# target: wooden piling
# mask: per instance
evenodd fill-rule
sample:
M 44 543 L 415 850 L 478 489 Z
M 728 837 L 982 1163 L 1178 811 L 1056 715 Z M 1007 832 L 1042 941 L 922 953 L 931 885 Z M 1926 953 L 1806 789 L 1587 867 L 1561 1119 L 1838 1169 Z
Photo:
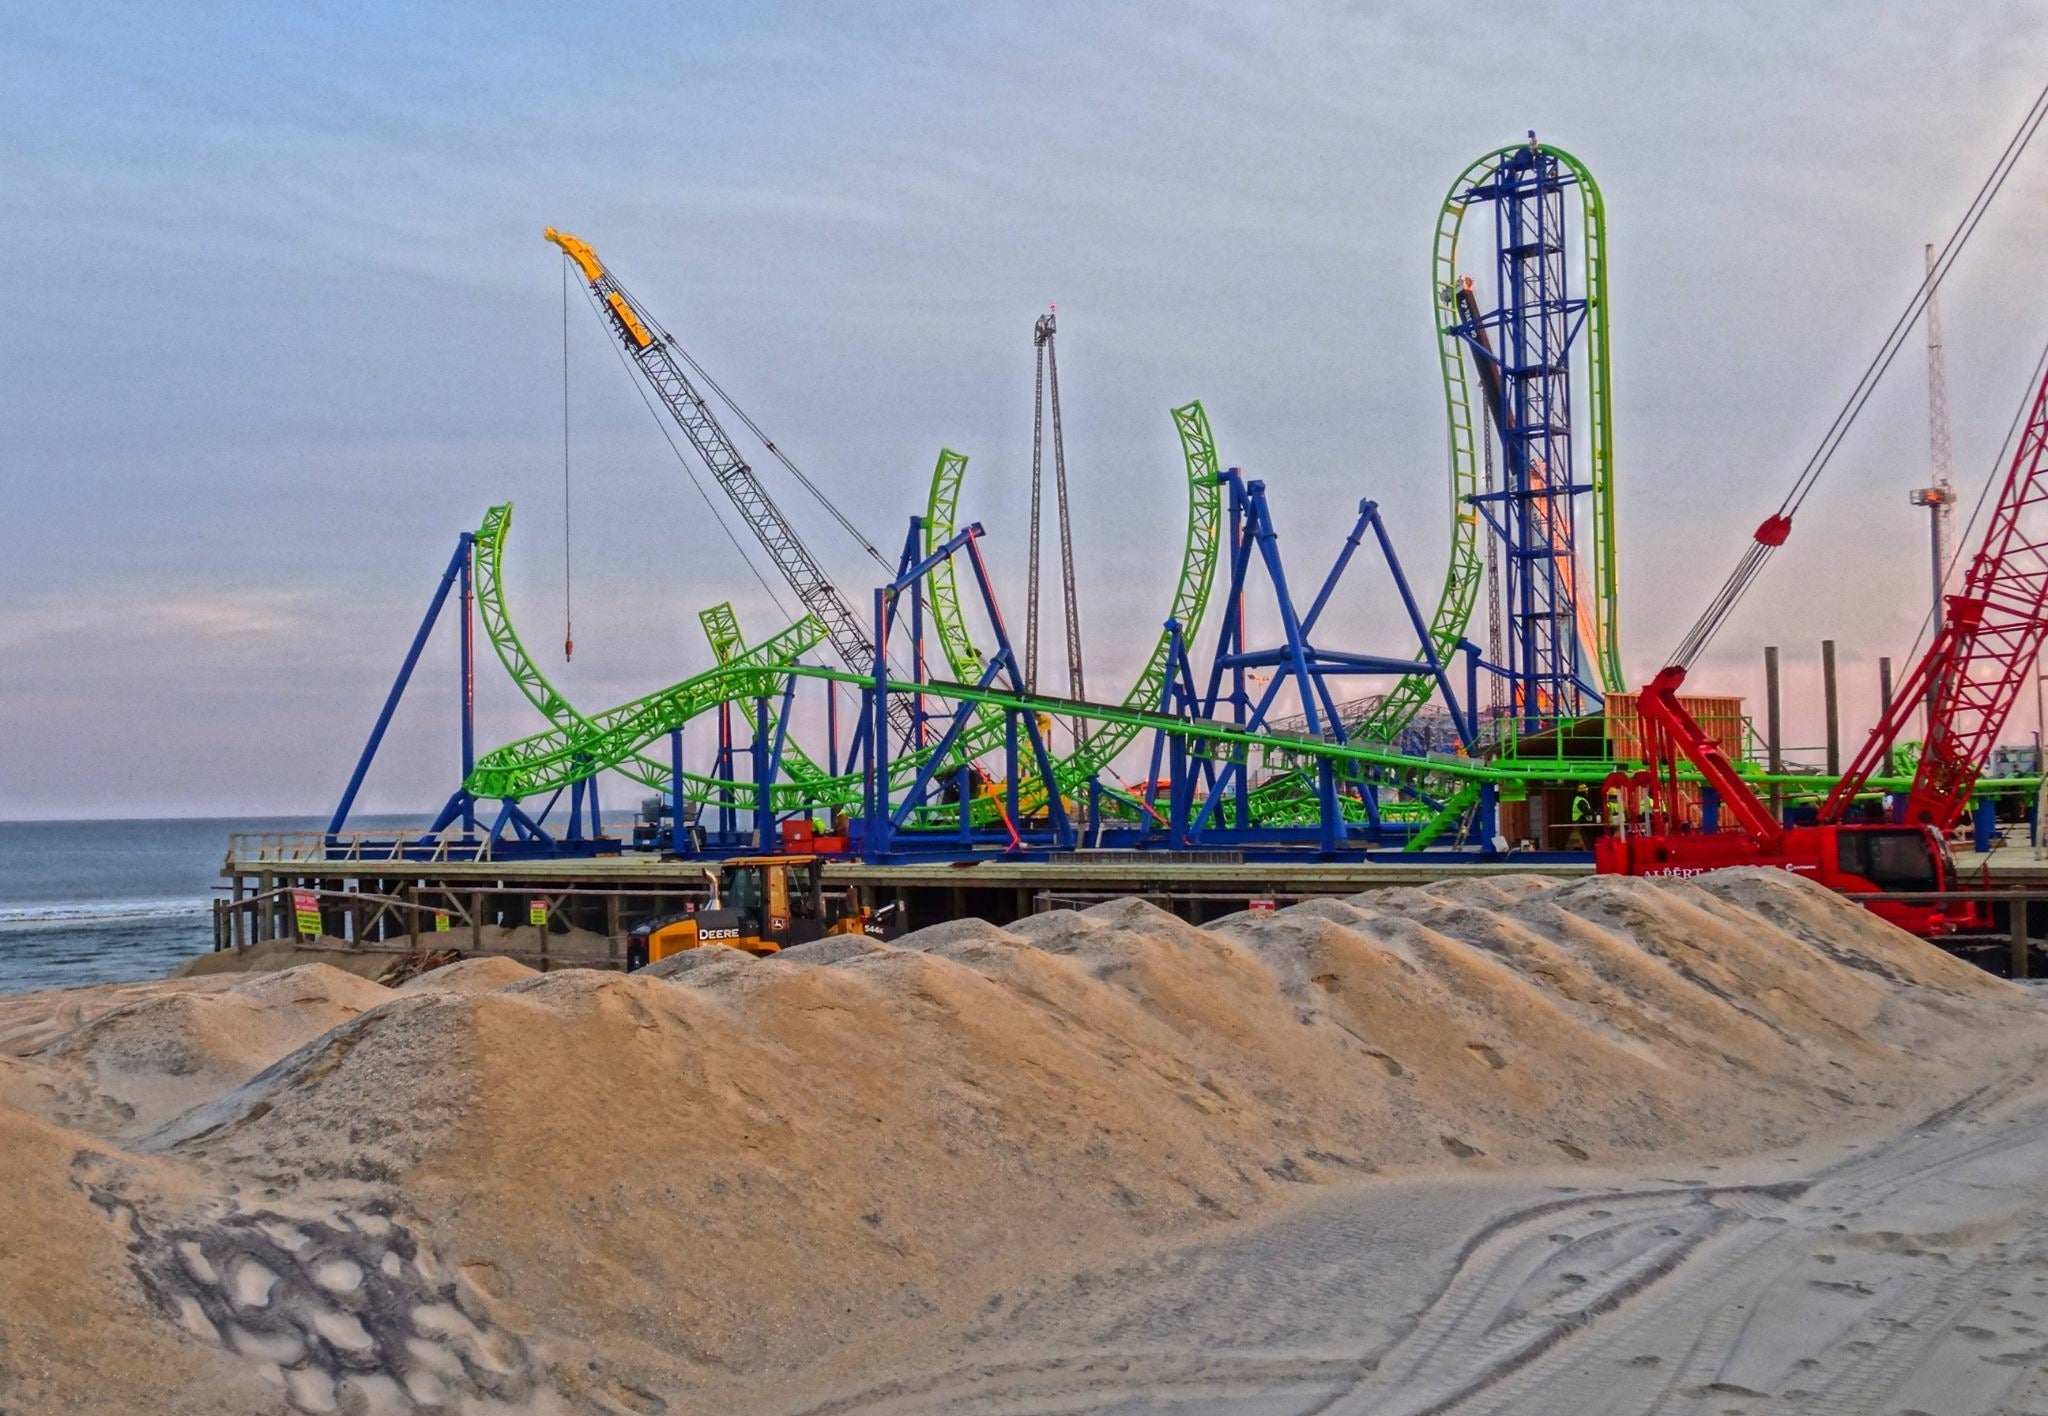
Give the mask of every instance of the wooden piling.
M 1781 697 L 1778 647 L 1768 646 L 1764 650 L 1766 682 L 1766 744 L 1768 769 L 1774 777 L 1782 772 Z M 1774 817 L 1782 819 L 1783 805 L 1783 788 L 1774 781 L 1770 789 L 1770 803 Z
M 1831 776 L 1839 776 L 1841 769 L 1840 751 L 1841 743 L 1835 641 L 1827 639 L 1821 643 L 1826 721 L 1826 771 Z

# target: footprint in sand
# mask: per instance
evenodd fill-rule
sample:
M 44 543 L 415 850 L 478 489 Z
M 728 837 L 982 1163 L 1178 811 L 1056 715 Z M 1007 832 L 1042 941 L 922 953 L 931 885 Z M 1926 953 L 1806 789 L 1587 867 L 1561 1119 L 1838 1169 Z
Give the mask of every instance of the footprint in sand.
M 1484 1156 L 1484 1152 L 1478 1148 L 1470 1145 L 1456 1137 L 1446 1135 L 1440 1137 L 1440 1143 L 1444 1149 L 1460 1159 L 1464 1159 Z
M 198 1339 L 219 1344 L 249 1361 L 301 1412 L 497 1409 L 498 1403 L 530 1403 L 543 1385 L 522 1342 L 496 1325 L 482 1287 L 440 1259 L 402 1223 L 375 1210 L 314 1213 L 237 1212 L 196 1223 L 159 1226 L 130 1209 L 126 1201 L 92 1186 L 88 1192 L 109 1214 L 121 1209 L 133 1233 L 134 1270 L 163 1311 Z

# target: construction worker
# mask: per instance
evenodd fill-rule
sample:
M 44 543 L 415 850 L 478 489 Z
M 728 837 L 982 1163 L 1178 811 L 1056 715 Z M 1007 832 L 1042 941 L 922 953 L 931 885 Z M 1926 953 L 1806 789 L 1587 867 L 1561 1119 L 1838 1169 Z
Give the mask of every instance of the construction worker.
M 1571 802 L 1570 811 L 1571 828 L 1568 835 L 1567 848 L 1581 850 L 1588 848 L 1584 830 L 1584 825 L 1596 815 L 1585 787 L 1577 789 Z

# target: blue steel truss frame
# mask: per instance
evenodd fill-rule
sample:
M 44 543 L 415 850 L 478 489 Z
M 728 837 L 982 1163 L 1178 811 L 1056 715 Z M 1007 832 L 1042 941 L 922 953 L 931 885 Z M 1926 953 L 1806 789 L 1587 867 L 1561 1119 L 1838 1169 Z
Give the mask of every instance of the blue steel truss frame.
M 466 779 L 475 766 L 474 703 L 474 663 L 473 532 L 462 532 L 431 597 L 429 603 L 325 831 L 330 849 L 337 846 L 364 782 L 451 592 L 457 591 L 460 604 L 459 716 L 458 729 L 462 775 Z M 473 799 L 459 790 L 433 829 L 436 833 L 461 821 L 465 840 L 473 839 L 477 826 Z
M 1487 666 L 1509 680 L 1509 701 L 1523 732 L 1536 732 L 1560 717 L 1577 717 L 1600 705 L 1594 646 L 1582 642 L 1576 556 L 1577 498 L 1595 489 L 1573 475 L 1572 356 L 1587 319 L 1588 302 L 1570 290 L 1565 200 L 1578 180 L 1568 165 L 1544 150 L 1532 141 L 1463 194 L 1464 204 L 1491 202 L 1494 212 L 1496 305 L 1482 314 L 1469 284 L 1454 296 L 1459 320 L 1453 327 L 1476 361 L 1506 466 L 1502 489 L 1468 498 L 1502 544 L 1504 555 L 1505 663 Z
M 1307 736 L 1345 743 L 1349 738 L 1330 679 L 1359 676 L 1408 676 L 1418 668 L 1432 677 L 1464 749 L 1472 749 L 1475 725 L 1454 690 L 1375 501 L 1361 500 L 1356 520 L 1305 614 L 1296 609 L 1263 481 L 1246 481 L 1235 467 L 1218 474 L 1227 491 L 1229 580 L 1205 689 L 1199 691 L 1178 623 L 1166 623 L 1171 648 L 1158 711 L 1184 719 L 1213 721 L 1247 733 L 1268 729 L 1283 688 L 1294 690 Z M 1143 803 L 1163 829 L 1165 846 L 1176 849 L 1299 839 L 1301 830 L 1253 826 L 1250 752 L 1242 746 L 1224 746 L 1157 731 Z M 1416 649 L 1385 655 L 1324 648 L 1316 642 L 1316 630 L 1369 532 L 1382 557 L 1416 640 Z M 1318 821 L 1312 839 L 1325 856 L 1353 850 L 1344 799 L 1357 803 L 1366 845 L 1382 844 L 1388 832 L 1380 814 L 1380 792 L 1388 787 L 1415 794 L 1413 784 L 1387 782 L 1363 772 L 1345 772 L 1324 758 L 1311 766 Z M 1281 642 L 1268 647 L 1247 643 L 1245 608 L 1257 558 L 1280 622 Z M 1163 779 L 1168 789 L 1167 809 L 1160 813 L 1156 796 Z M 1254 696 L 1251 686 L 1263 671 L 1264 687 Z
M 999 834 L 973 824 L 974 768 L 956 758 L 954 747 L 975 716 L 975 704 L 942 700 L 951 706 L 935 714 L 918 687 L 930 681 L 925 646 L 927 579 L 940 566 L 964 554 L 995 640 L 995 651 L 985 656 L 974 686 L 1025 695 L 1024 680 L 979 545 L 984 529 L 975 522 L 926 554 L 923 517 L 912 516 L 895 579 L 875 591 L 871 683 L 863 688 L 860 719 L 848 751 L 849 772 L 857 761 L 863 774 L 863 814 L 859 832 L 862 857 L 875 863 L 910 854 L 958 854 L 985 845 L 1005 850 L 1071 850 L 1078 837 L 1060 793 L 1049 748 L 1036 715 L 1005 709 L 1004 830 Z M 909 785 L 899 792 L 891 778 L 888 658 L 892 634 L 906 617 L 912 673 L 910 743 L 921 753 Z M 1035 781 L 1032 794 L 1043 813 L 1043 827 L 1027 830 L 1020 811 L 1020 718 Z M 956 817 L 950 830 L 930 827 L 935 789 L 942 777 Z

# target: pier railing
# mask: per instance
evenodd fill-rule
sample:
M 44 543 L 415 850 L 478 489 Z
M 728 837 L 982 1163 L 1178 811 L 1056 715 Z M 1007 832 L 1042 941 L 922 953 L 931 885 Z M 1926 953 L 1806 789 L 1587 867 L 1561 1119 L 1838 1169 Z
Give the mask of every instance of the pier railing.
M 492 860 L 491 841 L 483 833 L 467 838 L 446 832 L 435 834 L 419 828 L 388 828 L 379 830 L 326 833 L 317 831 L 239 832 L 229 834 L 227 858 L 230 862 L 286 864 L 324 862 L 352 863 L 402 860 L 434 862 Z

